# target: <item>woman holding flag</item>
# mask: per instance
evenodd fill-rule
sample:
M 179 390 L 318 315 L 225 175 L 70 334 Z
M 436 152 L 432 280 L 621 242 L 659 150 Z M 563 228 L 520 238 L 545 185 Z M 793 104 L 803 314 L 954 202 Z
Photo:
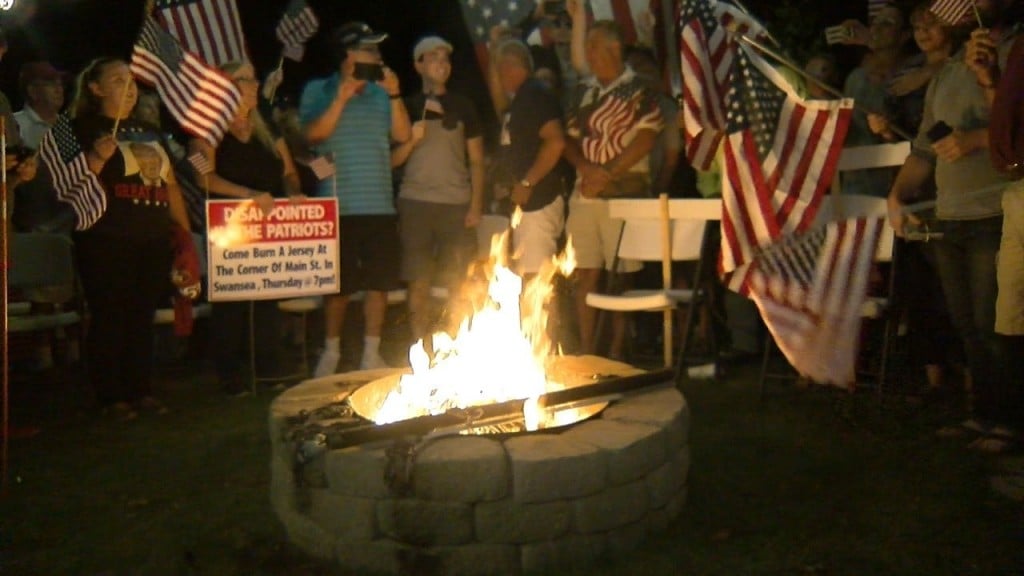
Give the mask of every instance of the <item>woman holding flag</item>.
M 78 267 L 91 318 L 86 340 L 87 370 L 99 404 L 118 421 L 136 418 L 138 408 L 159 412 L 167 411 L 152 395 L 153 313 L 168 294 L 172 255 L 172 233 L 175 223 L 186 231 L 190 228 L 184 204 L 158 130 L 131 117 L 139 91 L 127 63 L 118 58 L 100 58 L 87 65 L 77 79 L 75 96 L 70 108 L 71 120 L 61 119 L 44 141 L 41 152 L 46 162 L 48 145 L 64 152 L 78 145 L 81 151 L 63 166 L 51 159 L 47 164 L 56 184 L 83 159 L 88 172 L 81 175 L 85 179 L 65 191 L 78 193 L 72 198 L 64 196 L 75 208 L 77 223 L 74 238 Z
M 224 137 L 215 149 L 204 138 L 193 138 L 189 144 L 191 157 L 199 153 L 206 161 L 207 173 L 199 175 L 213 197 L 254 201 L 265 214 L 273 210 L 275 199 L 284 197 L 301 198 L 299 178 L 288 147 L 279 135 L 272 132 L 257 108 L 259 83 L 253 66 L 249 62 L 234 61 L 220 67 L 233 81 L 242 95 L 241 103 Z M 252 330 L 255 337 L 256 370 L 260 377 L 272 378 L 280 375 L 277 340 L 280 333 L 276 302 L 263 300 L 256 302 L 222 302 L 214 304 L 214 320 L 215 362 L 219 380 L 225 392 L 230 395 L 243 395 L 247 388 L 241 380 L 244 344 Z M 248 326 L 250 319 L 254 325 Z

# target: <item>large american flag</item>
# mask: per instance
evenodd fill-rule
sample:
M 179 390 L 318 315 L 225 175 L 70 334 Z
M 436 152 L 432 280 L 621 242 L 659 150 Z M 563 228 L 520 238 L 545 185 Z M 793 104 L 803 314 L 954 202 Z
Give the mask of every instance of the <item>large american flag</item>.
M 679 45 L 681 70 L 683 79 L 682 106 L 687 157 L 691 165 L 702 170 L 708 170 L 718 151 L 726 126 L 724 106 L 739 40 L 733 35 L 744 34 L 754 37 L 760 37 L 764 30 L 761 25 L 731 5 L 717 0 L 681 0 L 679 21 L 680 39 Z
M 206 62 L 217 66 L 227 62 L 248 60 L 245 40 L 235 0 L 155 0 L 155 10 L 159 21 L 181 44 L 185 49 L 199 56 Z
M 89 169 L 86 156 L 73 132 L 69 118 L 62 112 L 42 140 L 39 151 L 40 158 L 50 175 L 58 200 L 70 205 L 76 216 L 76 229 L 85 230 L 92 226 L 105 212 L 107 205 L 106 194 L 97 176 Z
M 487 44 L 489 40 L 490 29 L 498 25 L 513 27 L 518 26 L 534 9 L 534 0 L 459 0 L 465 24 L 473 40 L 477 58 L 482 70 L 486 70 L 488 61 Z
M 237 87 L 224 73 L 211 67 L 189 52 L 183 50 L 176 40 L 151 17 L 146 17 L 134 47 L 131 62 L 131 70 L 138 79 L 155 86 L 163 102 L 185 131 L 205 140 L 215 147 L 219 144 L 241 101 L 241 94 Z
M 935 16 L 944 22 L 949 25 L 957 25 L 965 20 L 970 12 L 976 10 L 974 0 L 935 0 L 929 9 Z
M 276 28 L 276 36 L 284 47 L 286 55 L 294 54 L 293 59 L 300 60 L 305 43 L 316 33 L 319 27 L 319 21 L 316 15 L 304 0 L 292 0 L 286 8 Z
M 727 134 L 723 148 L 723 205 L 720 273 L 735 272 L 729 286 L 737 290 L 742 288 L 745 270 L 741 267 L 751 262 L 759 251 L 784 236 L 807 230 L 811 225 L 824 194 L 832 180 L 851 116 L 853 101 L 849 99 L 831 100 L 804 100 L 797 96 L 783 76 L 748 46 L 741 44 L 736 52 L 736 70 L 725 98 Z
M 797 371 L 815 381 L 845 387 L 853 384 L 861 314 L 867 290 L 867 281 L 882 229 L 886 224 L 882 218 L 873 217 L 834 221 L 804 234 L 789 236 L 758 255 L 749 275 L 749 292 L 780 349 Z

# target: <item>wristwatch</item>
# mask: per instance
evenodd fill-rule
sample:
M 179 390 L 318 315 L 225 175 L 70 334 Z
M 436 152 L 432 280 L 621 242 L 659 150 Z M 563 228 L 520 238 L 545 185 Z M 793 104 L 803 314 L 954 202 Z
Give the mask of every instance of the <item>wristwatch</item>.
M 527 179 L 525 178 L 521 180 L 520 179 L 519 184 L 522 186 L 526 188 L 530 188 L 534 185 Z

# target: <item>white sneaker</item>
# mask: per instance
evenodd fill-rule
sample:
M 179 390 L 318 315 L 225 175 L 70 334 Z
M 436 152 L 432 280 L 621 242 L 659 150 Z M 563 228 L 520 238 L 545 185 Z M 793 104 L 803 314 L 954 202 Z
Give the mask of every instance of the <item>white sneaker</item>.
M 340 353 L 328 351 L 326 350 L 322 352 L 313 375 L 315 378 L 319 378 L 331 375 L 335 373 L 340 359 Z
M 391 368 L 378 353 L 373 355 L 369 356 L 364 355 L 360 364 L 360 370 L 382 369 Z

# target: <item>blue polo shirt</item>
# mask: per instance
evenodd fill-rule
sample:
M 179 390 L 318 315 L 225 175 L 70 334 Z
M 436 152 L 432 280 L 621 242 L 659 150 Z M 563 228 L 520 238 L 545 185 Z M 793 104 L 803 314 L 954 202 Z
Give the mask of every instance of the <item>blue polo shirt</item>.
M 364 91 L 347 102 L 335 130 L 326 140 L 315 146 L 316 152 L 333 156 L 336 168 L 334 183 L 328 178 L 319 182 L 316 195 L 320 197 L 332 197 L 335 183 L 340 216 L 395 214 L 391 177 L 390 156 L 391 105 L 386 90 L 373 83 L 368 83 Z M 299 117 L 304 126 L 324 113 L 336 96 L 341 76 L 336 73 L 329 77 L 310 81 L 302 92 L 299 108 Z

